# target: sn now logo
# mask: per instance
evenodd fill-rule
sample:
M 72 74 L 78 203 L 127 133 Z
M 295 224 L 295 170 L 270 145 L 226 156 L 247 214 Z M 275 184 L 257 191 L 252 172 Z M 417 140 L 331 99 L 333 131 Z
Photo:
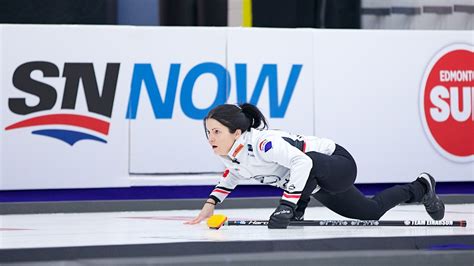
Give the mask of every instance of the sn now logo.
M 37 105 L 29 105 L 26 98 L 8 98 L 8 106 L 10 111 L 18 115 L 29 117 L 8 126 L 4 130 L 10 130 L 31 127 L 44 127 L 40 129 L 32 131 L 32 134 L 55 138 L 65 142 L 72 146 L 80 140 L 91 140 L 106 143 L 109 131 L 120 68 L 120 63 L 107 63 L 101 93 L 96 76 L 96 71 L 92 63 L 65 63 L 61 75 L 59 67 L 53 63 L 44 61 L 34 61 L 25 63 L 17 67 L 13 75 L 13 85 L 17 89 L 39 99 Z M 229 71 L 222 65 L 212 62 L 204 62 L 193 67 L 185 74 L 181 69 L 181 64 L 170 64 L 167 84 L 158 84 L 155 77 L 160 74 L 154 72 L 151 64 L 135 64 L 133 69 L 128 103 L 126 115 L 126 119 L 136 119 L 138 107 L 140 103 L 140 93 L 147 93 L 156 119 L 172 119 L 174 106 L 178 96 L 182 112 L 191 119 L 203 119 L 208 112 L 217 105 L 225 103 L 228 99 L 232 85 Z M 297 64 L 292 65 L 284 89 L 279 89 L 278 78 L 278 66 L 274 64 L 262 64 L 256 83 L 252 91 L 247 81 L 247 64 L 235 64 L 235 86 L 238 102 L 249 102 L 256 105 L 264 88 L 268 87 L 269 97 L 270 117 L 277 118 L 284 117 L 297 83 L 303 65 Z M 193 90 L 199 77 L 211 74 L 217 79 L 217 92 L 213 101 L 208 108 L 201 109 L 196 107 L 193 101 Z M 72 113 L 75 108 L 81 81 L 88 110 L 91 115 Z M 63 95 L 58 95 L 58 90 L 46 82 L 49 78 L 65 78 Z M 40 71 L 44 79 L 35 79 L 30 76 L 35 71 Z M 185 75 L 182 84 L 178 83 L 180 75 Z M 177 94 L 179 84 L 181 86 L 180 95 Z M 54 107 L 60 102 L 60 110 Z M 100 120 L 97 115 L 105 118 Z

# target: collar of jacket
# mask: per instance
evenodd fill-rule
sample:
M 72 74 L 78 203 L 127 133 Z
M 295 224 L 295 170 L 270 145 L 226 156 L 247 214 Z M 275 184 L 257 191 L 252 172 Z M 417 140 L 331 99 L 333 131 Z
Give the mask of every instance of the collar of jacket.
M 227 155 L 231 161 L 239 163 L 238 162 L 239 155 L 244 154 L 244 152 L 243 152 L 246 147 L 246 142 L 247 144 L 249 137 L 250 139 L 251 132 L 245 131 L 234 143 L 232 147 Z

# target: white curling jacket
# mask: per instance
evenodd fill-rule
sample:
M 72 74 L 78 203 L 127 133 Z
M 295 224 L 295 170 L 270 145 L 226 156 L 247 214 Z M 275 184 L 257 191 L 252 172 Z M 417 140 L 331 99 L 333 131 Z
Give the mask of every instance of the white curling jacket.
M 262 184 L 266 184 L 278 187 L 284 190 L 282 199 L 296 204 L 301 196 L 302 192 L 313 166 L 313 161 L 304 153 L 312 151 L 330 155 L 334 152 L 336 146 L 334 141 L 328 139 L 311 136 L 306 136 L 291 134 L 283 131 L 275 130 L 259 130 L 251 128 L 251 131 L 246 131 L 237 139 L 227 155 L 220 157 L 226 168 L 219 182 L 210 195 L 210 197 L 221 203 L 242 180 L 246 180 L 253 179 Z

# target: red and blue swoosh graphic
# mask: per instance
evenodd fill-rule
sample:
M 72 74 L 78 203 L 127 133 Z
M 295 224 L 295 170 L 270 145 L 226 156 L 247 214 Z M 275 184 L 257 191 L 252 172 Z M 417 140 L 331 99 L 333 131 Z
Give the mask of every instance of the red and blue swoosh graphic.
M 50 125 L 67 125 L 90 130 L 101 134 L 107 136 L 109 132 L 110 123 L 99 119 L 87 116 L 74 114 L 50 114 L 31 118 L 12 124 L 6 127 L 5 130 L 10 130 L 30 127 Z M 79 141 L 84 140 L 91 140 L 106 143 L 108 142 L 106 140 L 97 136 L 78 131 L 61 129 L 43 129 L 32 131 L 32 134 L 45 136 L 61 140 L 72 146 Z

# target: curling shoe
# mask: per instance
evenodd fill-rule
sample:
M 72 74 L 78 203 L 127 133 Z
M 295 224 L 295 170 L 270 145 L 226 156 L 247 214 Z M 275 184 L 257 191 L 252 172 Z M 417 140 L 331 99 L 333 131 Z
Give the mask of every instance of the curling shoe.
M 424 205 L 427 212 L 431 217 L 431 218 L 435 220 L 439 220 L 443 219 L 445 212 L 445 206 L 442 200 L 438 196 L 435 191 L 436 182 L 434 178 L 430 174 L 426 173 L 421 173 L 417 179 L 426 186 L 426 192 L 421 201 Z

